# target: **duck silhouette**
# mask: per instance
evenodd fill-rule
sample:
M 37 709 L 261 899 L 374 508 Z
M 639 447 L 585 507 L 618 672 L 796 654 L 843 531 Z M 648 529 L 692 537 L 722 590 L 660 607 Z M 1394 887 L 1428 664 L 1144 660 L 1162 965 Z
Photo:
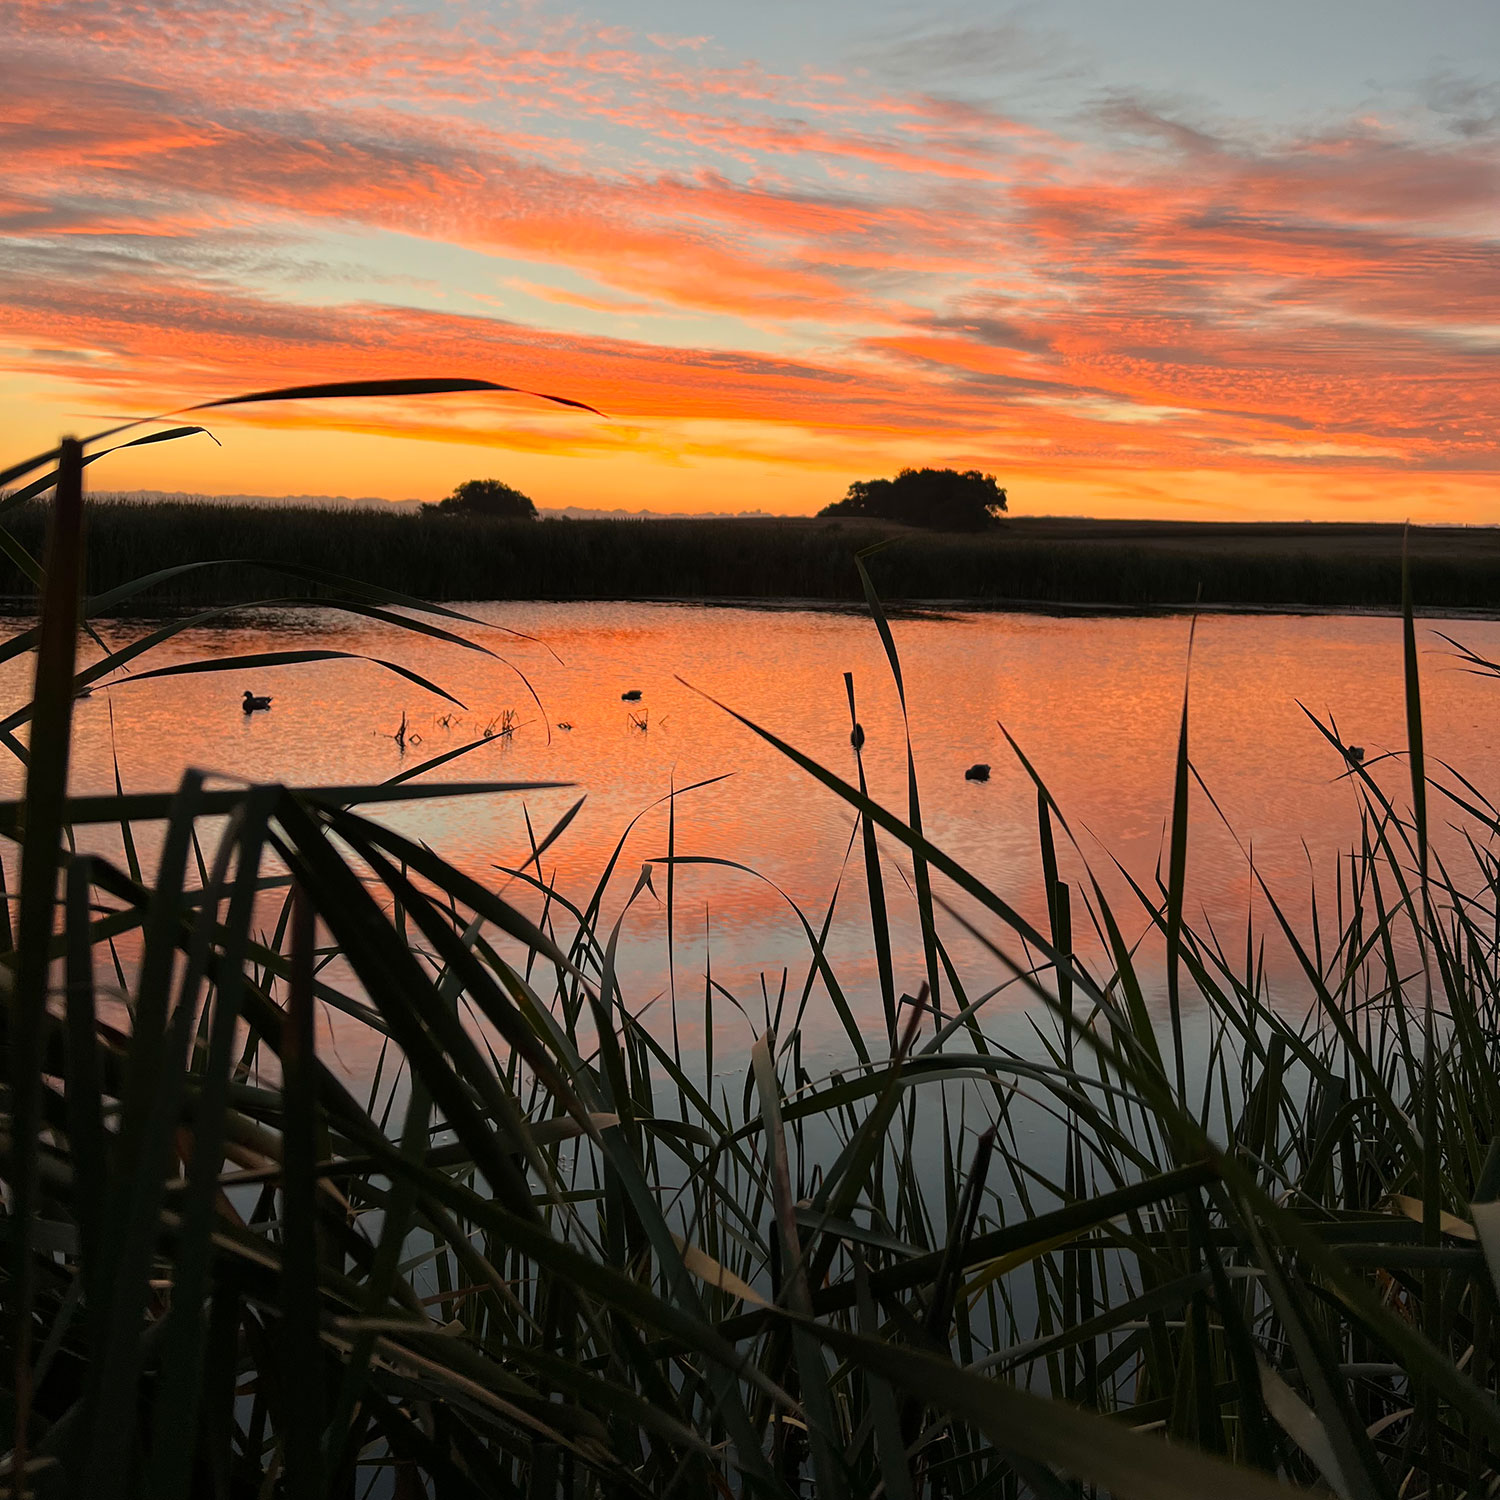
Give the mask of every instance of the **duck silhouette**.
M 630 689 L 621 694 L 621 701 L 633 702 L 640 701 L 643 695 L 642 690 L 638 689 Z
M 967 769 L 965 773 L 965 779 L 977 782 L 987 782 L 990 776 L 990 766 L 985 763 L 976 763 Z
M 272 699 L 271 695 L 257 696 L 247 689 L 243 694 L 242 709 L 247 714 L 262 710 L 268 710 L 271 705 Z

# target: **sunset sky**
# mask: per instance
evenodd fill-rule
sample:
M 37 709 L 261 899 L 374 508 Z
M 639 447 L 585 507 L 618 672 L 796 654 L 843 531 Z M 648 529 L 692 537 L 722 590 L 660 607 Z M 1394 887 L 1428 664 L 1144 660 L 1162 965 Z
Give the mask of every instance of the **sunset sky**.
M 545 505 L 808 512 L 840 496 L 849 481 L 927 462 L 994 471 L 1024 514 L 1500 521 L 1500 19 L 1493 0 L 1058 0 L 1042 5 L 595 0 L 586 6 L 451 0 L 402 5 L 351 0 L 6 0 L 0 11 L 0 461 L 50 445 L 58 433 L 264 385 L 381 375 L 480 375 L 596 404 L 607 420 L 507 397 L 273 409 L 213 423 L 222 450 L 200 438 L 106 461 L 90 473 L 96 488 L 436 497 L 476 474 L 505 478 Z

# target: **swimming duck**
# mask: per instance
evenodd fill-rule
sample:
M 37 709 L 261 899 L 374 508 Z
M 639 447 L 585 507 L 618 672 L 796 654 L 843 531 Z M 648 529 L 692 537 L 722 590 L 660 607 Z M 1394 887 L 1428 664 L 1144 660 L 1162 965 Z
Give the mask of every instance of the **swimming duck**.
M 260 696 L 254 694 L 248 689 L 243 693 L 242 705 L 243 711 L 247 714 L 257 711 L 269 709 L 272 699 L 270 695 Z
M 990 776 L 990 766 L 985 763 L 976 763 L 966 770 L 965 779 L 977 782 L 987 782 Z
M 639 701 L 643 695 L 642 690 L 638 689 L 631 689 L 621 694 L 622 701 L 632 702 Z

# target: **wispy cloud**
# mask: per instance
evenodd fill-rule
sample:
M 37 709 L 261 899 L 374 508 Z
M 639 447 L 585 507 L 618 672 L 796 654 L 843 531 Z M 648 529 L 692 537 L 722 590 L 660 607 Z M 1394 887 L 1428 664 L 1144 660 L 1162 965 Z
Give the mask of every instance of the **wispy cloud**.
M 579 393 L 620 416 L 610 429 L 519 423 L 513 442 L 541 451 L 640 451 L 699 441 L 717 454 L 823 467 L 899 452 L 1020 473 L 1361 472 L 1391 489 L 1413 473 L 1479 475 L 1499 469 L 1500 248 L 1493 92 L 1474 80 L 1429 79 L 1422 119 L 1361 117 L 1307 131 L 1222 121 L 1184 102 L 1117 90 L 1098 96 L 1069 132 L 930 91 L 933 70 L 1005 48 L 1015 68 L 1065 68 L 1066 48 L 1005 28 L 889 38 L 913 64 L 849 77 L 773 72 L 697 38 L 643 37 L 522 9 L 503 25 L 467 5 L 398 13 L 360 0 L 199 5 L 183 0 L 12 0 L 4 15 L 0 307 L 8 368 L 106 403 L 157 405 L 193 392 L 364 369 L 497 368 Z M 421 435 L 472 439 L 477 418 L 456 402 L 421 417 Z M 287 419 L 389 433 L 410 430 L 410 416 L 382 412 Z

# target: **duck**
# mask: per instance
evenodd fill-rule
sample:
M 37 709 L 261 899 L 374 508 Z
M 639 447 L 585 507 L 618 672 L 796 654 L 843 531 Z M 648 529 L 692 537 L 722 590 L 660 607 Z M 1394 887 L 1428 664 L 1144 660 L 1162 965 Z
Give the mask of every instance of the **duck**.
M 243 695 L 242 704 L 243 711 L 248 714 L 261 710 L 269 710 L 273 698 L 269 695 L 259 696 L 246 689 Z
M 556 727 L 562 731 L 571 731 L 573 726 L 569 721 L 559 721 Z
M 1362 763 L 1366 753 L 1364 747 L 1360 746 L 1350 745 L 1347 750 L 1348 758 L 1356 764 Z
M 964 772 L 966 780 L 977 782 L 988 782 L 990 775 L 990 765 L 985 763 L 975 763 Z
M 865 742 L 865 732 L 862 726 L 856 722 L 853 727 L 850 737 L 850 742 L 853 748 L 857 751 L 861 749 Z
M 633 702 L 640 701 L 643 695 L 642 689 L 631 689 L 622 693 L 621 698 L 622 701 Z

